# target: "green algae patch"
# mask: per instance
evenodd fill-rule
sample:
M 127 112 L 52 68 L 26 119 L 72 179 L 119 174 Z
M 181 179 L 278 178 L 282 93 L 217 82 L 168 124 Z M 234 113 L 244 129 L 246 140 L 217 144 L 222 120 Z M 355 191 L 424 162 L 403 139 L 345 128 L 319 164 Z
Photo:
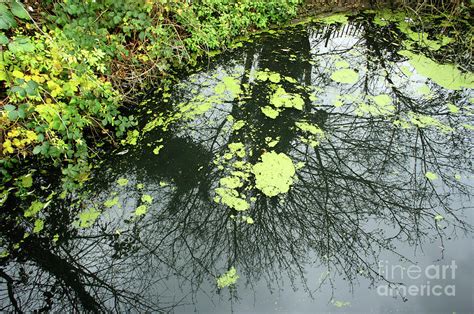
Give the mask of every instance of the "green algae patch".
M 265 106 L 260 108 L 263 114 L 268 117 L 272 119 L 274 119 L 278 116 L 280 111 L 273 108 L 269 106 Z
M 392 103 L 392 98 L 388 95 L 384 94 L 380 94 L 382 95 L 379 95 L 372 97 L 372 100 L 379 106 L 387 106 Z
M 104 202 L 104 206 L 107 208 L 110 208 L 117 205 L 119 201 L 119 198 L 117 197 L 112 198 L 114 199 L 110 199 Z
M 433 181 L 437 179 L 439 177 L 434 173 L 429 171 L 425 173 L 425 177 L 429 179 L 431 181 Z
M 232 130 L 239 130 L 243 127 L 245 126 L 246 122 L 243 120 L 237 120 L 239 121 L 235 121 L 232 127 Z
M 280 137 L 278 137 L 274 139 L 270 138 L 272 137 L 267 137 L 266 136 L 265 141 L 268 146 L 268 147 L 272 148 L 276 146 L 279 142 L 280 141 Z
M 128 130 L 126 139 L 122 140 L 121 143 L 123 145 L 127 144 L 132 145 L 137 145 L 137 141 L 140 135 L 138 130 L 132 130 L 134 131 L 129 131 Z
M 311 124 L 307 122 L 301 121 L 299 122 L 295 122 L 295 125 L 300 129 L 305 132 L 308 132 L 314 135 L 322 135 L 325 133 L 319 127 Z
M 240 93 L 241 95 L 242 91 L 240 87 L 240 84 L 238 80 L 230 76 L 226 76 L 228 77 L 224 77 L 222 82 L 216 85 L 215 90 L 216 94 L 222 94 L 226 92 L 230 92 L 232 96 L 233 97 L 237 97 Z
M 156 147 L 155 147 L 153 151 L 154 154 L 157 155 L 158 155 L 161 150 L 164 146 L 165 145 L 160 145 Z
M 29 207 L 24 213 L 24 217 L 33 217 L 42 210 L 45 206 L 46 205 L 39 201 L 33 201 L 31 205 Z
M 305 137 L 299 137 L 302 142 L 307 144 L 311 146 L 311 147 L 315 147 L 319 145 L 321 140 L 324 138 L 324 131 L 317 126 L 309 123 L 305 121 L 298 121 L 300 122 L 295 122 L 296 127 L 307 134 L 307 136 Z
M 228 147 L 230 151 L 230 153 L 234 155 L 234 154 L 241 158 L 245 157 L 246 153 L 245 151 L 245 147 L 243 143 L 237 142 L 239 143 L 232 143 L 228 144 Z
M 345 68 L 349 68 L 349 63 L 346 61 L 344 60 L 340 60 L 335 63 L 335 67 L 338 68 L 342 69 Z
M 351 69 L 344 68 L 336 71 L 331 75 L 331 79 L 336 82 L 347 84 L 354 84 L 358 81 L 359 77 L 358 73 Z
M 135 216 L 140 216 L 145 215 L 148 209 L 149 208 L 145 205 L 141 205 L 137 207 L 134 213 Z
M 225 205 L 238 211 L 244 211 L 250 208 L 249 203 L 242 197 L 240 195 L 237 190 L 228 187 L 224 185 L 223 186 L 215 189 L 216 195 L 214 199 L 215 202 L 224 204 Z M 230 184 L 230 186 L 234 186 L 237 181 L 233 180 L 226 180 L 222 181 L 224 178 L 220 180 L 221 184 Z
M 262 161 L 256 164 L 252 167 L 252 172 L 255 176 L 255 186 L 266 195 L 270 197 L 278 195 L 278 194 L 287 193 L 293 182 L 293 177 L 295 174 L 295 168 L 291 159 L 285 153 L 277 153 L 272 151 L 270 152 L 265 152 L 261 157 Z
M 217 278 L 217 285 L 219 289 L 221 289 L 229 286 L 234 285 L 239 278 L 239 275 L 238 275 L 236 270 L 235 267 L 231 267 L 226 273 L 221 276 Z
M 129 180 L 125 178 L 119 178 L 117 181 L 118 185 L 121 186 L 126 186 L 128 184 Z
M 386 116 L 394 114 L 396 109 L 394 105 L 392 105 L 392 98 L 388 95 L 382 94 L 380 95 L 374 96 L 370 98 L 372 104 L 362 103 L 358 104 L 358 108 L 356 109 L 356 113 L 361 116 L 367 114 L 373 116 Z
M 272 82 L 275 83 L 279 83 L 281 81 L 281 77 L 279 73 L 273 73 L 271 74 L 270 74 L 268 79 Z
M 83 228 L 88 228 L 92 226 L 99 217 L 101 214 L 101 212 L 93 208 L 90 208 L 78 214 L 78 219 L 79 219 L 76 223 L 76 227 Z
M 298 110 L 302 110 L 304 105 L 304 101 L 301 96 L 297 94 L 287 93 L 284 88 L 280 87 L 273 93 L 270 99 L 270 104 L 271 104 L 277 108 L 294 108 Z
M 454 64 L 440 64 L 421 54 L 416 54 L 407 50 L 402 50 L 397 53 L 401 55 L 407 57 L 410 63 L 420 75 L 422 75 L 430 79 L 437 84 L 447 89 L 454 90 L 459 90 L 463 88 L 474 88 L 474 74 L 470 73 L 462 73 Z
M 143 196 L 142 194 L 141 200 L 144 204 L 145 203 L 151 204 L 153 200 L 153 197 L 151 195 L 145 194 Z
M 333 14 L 326 17 L 318 18 L 314 21 L 319 22 L 325 24 L 330 24 L 339 23 L 344 24 L 348 22 L 348 17 L 346 14 L 342 13 L 335 13 L 337 14 Z

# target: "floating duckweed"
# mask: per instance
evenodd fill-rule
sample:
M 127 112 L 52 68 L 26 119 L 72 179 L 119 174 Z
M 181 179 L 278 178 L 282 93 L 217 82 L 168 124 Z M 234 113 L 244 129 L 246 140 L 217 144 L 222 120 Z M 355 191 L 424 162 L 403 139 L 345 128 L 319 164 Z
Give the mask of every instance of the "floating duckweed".
M 146 213 L 148 209 L 149 208 L 145 205 L 141 205 L 137 207 L 134 213 L 135 216 L 140 216 L 146 214 Z
M 437 119 L 433 117 L 426 115 L 416 113 L 412 112 L 409 112 L 408 117 L 410 122 L 414 125 L 421 128 L 430 127 L 435 127 L 445 133 L 449 133 L 449 132 L 453 131 L 453 129 L 447 125 L 444 124 Z
M 319 136 L 324 135 L 324 131 L 317 126 L 311 124 L 307 122 L 301 121 L 300 122 L 296 122 L 295 125 L 300 129 L 305 132 L 308 132 L 314 135 L 318 135 Z
M 349 63 L 348 62 L 344 60 L 339 60 L 341 61 L 338 61 L 335 63 L 335 67 L 338 68 L 347 68 L 349 67 Z
M 290 158 L 283 153 L 277 153 L 273 151 L 269 152 L 265 152 L 261 157 L 262 161 L 256 164 L 252 167 L 252 171 L 255 176 L 256 183 L 255 186 L 266 195 L 271 197 L 279 194 L 288 192 L 289 188 L 293 182 L 293 177 L 295 173 L 295 168 Z
M 344 103 L 340 100 L 335 100 L 333 103 L 333 104 L 336 108 L 341 107 L 342 107 Z
M 455 114 L 459 112 L 461 110 L 458 107 L 451 103 L 448 103 L 447 106 L 448 110 L 452 113 Z
M 244 125 L 245 127 L 246 122 L 243 120 L 239 120 L 235 122 L 232 127 L 233 130 L 240 130 Z
M 153 197 L 147 194 L 143 194 L 145 195 L 142 195 L 141 200 L 144 204 L 145 203 L 151 204 L 153 200 Z
M 347 84 L 354 84 L 358 81 L 359 77 L 358 73 L 351 69 L 341 69 L 336 71 L 331 75 L 331 79 L 335 81 L 336 82 Z
M 280 74 L 278 73 L 273 73 L 269 75 L 269 80 L 274 83 L 279 83 L 281 80 Z
M 333 14 L 326 17 L 318 18 L 315 20 L 318 22 L 326 24 L 330 24 L 339 23 L 344 24 L 348 22 L 348 18 L 346 14 L 342 13 L 335 13 L 337 14 Z
M 105 200 L 104 205 L 105 207 L 110 208 L 118 204 L 119 200 L 119 198 L 117 197 L 114 198 L 106 201 Z
M 229 91 L 232 95 L 232 97 L 237 97 L 242 91 L 240 87 L 240 84 L 238 80 L 230 76 L 228 76 L 223 78 L 223 82 L 218 84 L 215 88 L 216 93 L 221 94 L 227 91 Z
M 255 74 L 255 78 L 258 80 L 265 81 L 269 78 L 270 75 L 268 71 L 257 71 Z
M 277 108 L 285 107 L 286 108 L 294 108 L 298 110 L 302 110 L 304 105 L 304 101 L 301 97 L 300 95 L 296 94 L 287 93 L 284 88 L 280 87 L 278 87 L 274 94 L 271 96 L 270 100 L 270 104 L 274 105 Z
M 34 223 L 34 226 L 33 233 L 38 233 L 43 230 L 44 226 L 44 221 L 41 219 L 36 219 Z
M 245 157 L 246 153 L 245 151 L 245 147 L 242 143 L 238 142 L 239 143 L 230 143 L 228 146 L 232 154 L 236 154 L 237 156 L 241 158 Z
M 384 94 L 380 94 L 382 95 L 379 95 L 372 97 L 372 100 L 379 106 L 385 106 L 389 105 L 392 101 L 392 98 L 388 95 Z
M 248 224 L 254 224 L 254 221 L 252 217 L 248 216 L 242 216 L 242 220 L 246 222 Z
M 224 274 L 218 278 L 217 279 L 217 285 L 219 289 L 230 286 L 230 285 L 234 285 L 239 277 L 237 274 L 235 267 L 232 267 Z
M 128 184 L 129 180 L 125 178 L 119 178 L 117 181 L 118 185 L 120 186 L 124 186 Z
M 139 136 L 139 132 L 138 130 L 134 130 L 132 131 L 128 131 L 127 133 L 127 137 L 126 139 L 121 141 L 122 145 L 128 144 L 132 145 L 136 145 Z
M 375 103 L 371 105 L 364 103 L 360 103 L 356 111 L 357 114 L 362 115 L 365 113 L 369 114 L 373 116 L 388 115 L 393 114 L 395 110 L 395 106 L 391 105 L 393 99 L 389 95 L 381 94 L 382 95 L 375 96 L 370 99 Z
M 260 108 L 262 112 L 263 113 L 268 117 L 274 119 L 279 115 L 279 110 L 273 109 L 273 108 L 269 106 L 265 106 Z
M 280 137 L 279 136 L 273 140 L 271 137 L 266 137 L 265 139 L 266 144 L 267 142 L 268 147 L 272 148 L 276 146 L 279 142 L 280 141 Z
M 278 144 L 279 140 L 275 140 L 273 141 L 272 141 L 267 144 L 268 146 L 268 147 L 272 148 L 276 146 Z
M 404 75 L 405 74 L 408 78 L 409 77 L 413 76 L 413 72 L 412 72 L 411 68 L 405 65 L 403 66 L 401 66 L 400 69 Z
M 215 202 L 219 203 L 219 202 L 230 207 L 238 211 L 243 211 L 248 210 L 250 206 L 246 200 L 242 198 L 236 190 L 227 188 L 216 188 L 215 191 L 218 196 L 218 197 L 213 198 Z
M 437 179 L 439 177 L 434 173 L 429 171 L 425 173 L 426 178 L 427 178 L 432 181 Z
M 160 151 L 164 146 L 165 145 L 160 145 L 156 147 L 153 151 L 154 154 L 157 155 L 158 155 Z
M 79 220 L 77 226 L 80 228 L 87 228 L 92 226 L 98 218 L 100 215 L 102 213 L 94 208 L 90 208 L 78 214 L 78 218 Z
M 223 186 L 230 189 L 235 189 L 242 186 L 243 184 L 238 177 L 223 177 L 225 178 L 221 178 L 219 182 L 221 186 Z
M 474 74 L 470 73 L 461 73 L 454 64 L 439 64 L 431 59 L 421 54 L 416 54 L 407 50 L 398 51 L 399 54 L 408 58 L 410 63 L 418 73 L 430 79 L 439 85 L 447 89 L 454 90 L 459 90 L 463 88 L 474 88 Z
M 430 95 L 431 94 L 431 90 L 430 87 L 425 84 L 424 84 L 420 86 L 419 86 L 416 91 L 420 94 L 426 96 L 426 95 Z

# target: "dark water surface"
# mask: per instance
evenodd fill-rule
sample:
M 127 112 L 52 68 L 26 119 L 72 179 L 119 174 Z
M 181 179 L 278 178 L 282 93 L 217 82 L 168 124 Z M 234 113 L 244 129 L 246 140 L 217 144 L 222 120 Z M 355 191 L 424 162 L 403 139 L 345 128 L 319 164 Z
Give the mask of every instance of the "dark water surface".
M 376 26 L 372 17 L 364 16 L 344 25 L 306 24 L 257 35 L 244 45 L 211 62 L 167 91 L 160 91 L 141 106 L 142 123 L 135 143 L 131 132 L 128 145 L 112 153 L 97 166 L 79 201 L 54 202 L 57 213 L 45 218 L 49 233 L 58 235 L 54 244 L 46 244 L 39 236 L 30 241 L 26 256 L 2 267 L 2 277 L 13 279 L 17 301 L 26 308 L 125 312 L 162 311 L 211 313 L 330 312 L 362 312 L 465 313 L 473 311 L 474 250 L 471 225 L 473 221 L 472 116 L 472 88 L 447 86 L 438 78 L 427 78 L 426 69 L 402 53 L 405 37 L 393 26 Z M 218 289 L 217 279 L 233 268 L 239 277 L 233 284 Z M 2 305 L 10 304 L 8 288 L 1 291 Z

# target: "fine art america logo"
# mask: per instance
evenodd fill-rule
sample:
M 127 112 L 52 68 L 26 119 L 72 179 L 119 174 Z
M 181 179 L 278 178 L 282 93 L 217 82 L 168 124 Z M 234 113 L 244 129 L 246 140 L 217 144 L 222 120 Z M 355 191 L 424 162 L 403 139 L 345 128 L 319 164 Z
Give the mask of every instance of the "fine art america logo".
M 455 296 L 455 286 L 453 283 L 455 279 L 457 266 L 454 260 L 450 264 L 438 265 L 433 264 L 422 267 L 415 265 L 406 266 L 390 264 L 388 261 L 379 261 L 378 266 L 379 275 L 382 276 L 390 282 L 402 282 L 402 285 L 381 285 L 377 287 L 377 294 L 383 296 L 399 296 L 403 297 L 414 296 Z

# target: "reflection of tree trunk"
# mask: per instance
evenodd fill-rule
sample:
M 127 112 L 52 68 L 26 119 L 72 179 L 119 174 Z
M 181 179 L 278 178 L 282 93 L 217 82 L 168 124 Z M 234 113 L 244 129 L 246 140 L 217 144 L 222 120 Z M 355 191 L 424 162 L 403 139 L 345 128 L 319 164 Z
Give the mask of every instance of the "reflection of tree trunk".
M 6 281 L 7 287 L 8 296 L 11 303 L 16 313 L 23 313 L 23 312 L 18 305 L 18 303 L 16 299 L 15 298 L 13 289 L 14 281 L 10 276 L 1 269 L 0 270 L 0 277 L 4 279 Z
M 57 278 L 61 280 L 74 291 L 79 300 L 86 311 L 95 312 L 100 312 L 101 306 L 90 294 L 86 289 L 78 273 L 79 271 L 76 267 L 72 266 L 69 262 L 59 256 L 44 248 L 33 238 L 25 241 L 25 245 L 22 247 L 24 252 L 43 269 L 52 274 Z

